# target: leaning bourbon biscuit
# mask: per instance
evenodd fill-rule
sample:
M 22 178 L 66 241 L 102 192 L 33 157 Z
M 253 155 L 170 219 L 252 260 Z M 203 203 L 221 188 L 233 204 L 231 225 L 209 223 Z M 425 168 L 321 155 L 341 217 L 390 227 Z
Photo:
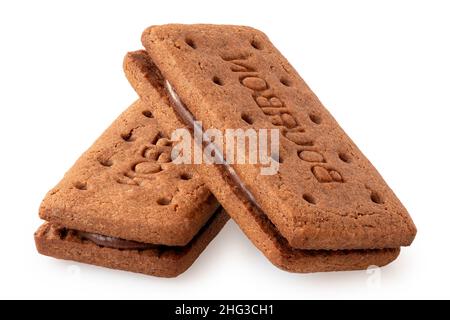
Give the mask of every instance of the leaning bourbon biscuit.
M 223 131 L 229 128 L 251 128 L 256 129 L 279 128 L 281 133 L 280 150 L 280 170 L 276 175 L 262 176 L 256 166 L 234 165 L 233 169 L 261 209 L 262 213 L 293 248 L 335 250 L 393 248 L 410 245 L 416 233 L 415 227 L 408 213 L 377 171 L 341 128 L 293 68 L 262 32 L 247 27 L 203 25 L 167 25 L 152 27 L 146 30 L 142 37 L 143 44 L 157 69 L 173 90 L 172 100 L 179 99 L 196 120 L 202 121 L 205 130 L 213 128 Z M 230 180 L 213 166 L 201 166 L 200 171 L 205 182 L 232 217 L 236 219 L 241 215 L 245 197 L 239 196 L 238 203 L 227 201 L 231 194 L 226 190 Z
M 281 269 L 293 272 L 319 272 L 364 269 L 372 265 L 382 266 L 394 260 L 399 255 L 399 248 L 389 249 L 361 250 L 303 250 L 293 248 L 278 231 L 265 214 L 261 213 L 237 192 L 233 184 L 227 183 L 218 186 L 215 191 L 221 198 L 224 204 L 234 209 L 234 219 L 252 241 L 265 255 L 270 261 Z M 145 51 L 136 51 L 126 55 L 124 62 L 124 67 L 127 77 L 132 85 L 139 94 L 142 100 L 155 115 L 162 129 L 168 134 L 174 130 L 185 126 L 180 117 L 171 106 L 170 99 L 165 87 L 165 81 Z M 221 166 L 211 166 L 201 165 L 194 167 L 204 173 L 206 178 L 208 173 L 221 179 L 223 172 Z M 161 98 L 155 103 L 154 94 L 159 94 Z
M 160 130 L 155 118 L 146 105 L 138 101 L 125 111 L 80 159 L 73 166 L 58 185 L 48 193 L 41 205 L 40 217 L 48 222 L 39 229 L 35 236 L 37 248 L 40 253 L 58 258 L 78 261 L 108 267 L 166 277 L 176 276 L 188 268 L 220 230 L 228 219 L 216 200 L 190 166 L 172 164 L 170 155 L 172 143 Z

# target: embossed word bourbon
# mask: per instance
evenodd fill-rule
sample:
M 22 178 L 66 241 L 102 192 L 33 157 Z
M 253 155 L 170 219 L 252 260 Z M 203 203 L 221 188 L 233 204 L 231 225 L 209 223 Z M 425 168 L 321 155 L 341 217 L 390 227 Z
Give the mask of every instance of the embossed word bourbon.
M 311 165 L 311 171 L 318 182 L 323 183 L 335 182 L 340 183 L 344 182 L 342 175 L 337 170 L 326 167 L 327 161 L 323 154 L 318 149 L 312 149 L 314 146 L 314 141 L 308 138 L 305 128 L 300 124 L 281 98 L 271 90 L 268 82 L 262 77 L 258 71 L 249 64 L 247 56 L 240 56 L 236 57 L 222 57 L 223 60 L 231 63 L 231 71 L 239 74 L 239 80 L 241 84 L 252 91 L 252 96 L 255 102 L 273 125 L 280 128 L 281 134 L 290 141 L 303 148 L 303 150 L 299 150 L 298 155 L 301 160 Z M 311 121 L 317 122 L 321 120 L 316 116 L 311 116 Z

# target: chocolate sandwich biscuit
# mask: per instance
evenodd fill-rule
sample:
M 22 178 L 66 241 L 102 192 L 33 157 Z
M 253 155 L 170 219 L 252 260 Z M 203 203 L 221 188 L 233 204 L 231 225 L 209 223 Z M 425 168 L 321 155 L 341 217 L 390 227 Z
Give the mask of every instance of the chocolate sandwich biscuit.
M 192 167 L 187 165 L 174 165 L 171 160 L 172 143 L 160 130 L 157 122 L 150 110 L 139 100 L 125 111 L 75 164 L 66 174 L 60 183 L 47 194 L 40 207 L 40 217 L 47 221 L 35 234 L 37 248 L 40 253 L 58 258 L 78 261 L 113 268 L 165 277 L 177 276 L 189 267 L 225 224 L 228 217 Z
M 173 101 L 180 101 L 196 120 L 202 121 L 204 129 L 215 128 L 223 131 L 229 128 L 277 128 L 281 131 L 280 169 L 277 175 L 261 175 L 258 166 L 236 165 L 232 168 L 264 213 L 292 247 L 306 249 L 357 249 L 390 248 L 410 245 L 417 231 L 408 213 L 377 171 L 342 129 L 294 69 L 262 32 L 248 27 L 200 25 L 167 25 L 151 27 L 144 32 L 142 40 L 147 52 L 171 91 Z M 221 190 L 229 182 L 207 166 L 203 166 L 205 181 L 232 216 L 240 215 L 241 211 L 232 204 L 226 205 Z
M 295 272 L 314 272 L 364 269 L 371 265 L 383 266 L 392 261 L 398 256 L 400 248 L 368 249 L 326 250 L 305 250 L 293 247 L 279 231 L 266 214 L 248 199 L 233 180 L 228 178 L 229 174 L 223 172 L 223 165 L 199 165 L 194 167 L 202 173 L 204 180 L 208 181 L 222 203 L 233 211 L 233 218 L 252 241 L 266 256 L 275 265 L 285 270 Z M 170 91 L 162 74 L 146 51 L 141 50 L 127 54 L 124 60 L 124 68 L 128 79 L 141 98 L 158 118 L 161 127 L 168 135 L 176 129 L 190 126 L 184 123 L 184 118 L 190 118 L 181 112 L 177 112 L 173 97 L 170 97 Z M 188 40 L 187 47 L 179 46 L 183 50 L 194 50 L 192 46 L 196 47 L 189 35 L 183 35 L 183 41 Z M 211 183 L 212 177 L 221 181 L 219 184 Z M 162 98 L 158 100 L 153 97 L 158 94 Z M 275 186 L 273 192 L 279 192 Z M 191 86 L 188 81 L 185 86 Z M 206 93 L 205 98 L 211 95 Z M 193 31 L 192 36 L 197 33 Z M 281 209 L 278 213 L 282 213 Z

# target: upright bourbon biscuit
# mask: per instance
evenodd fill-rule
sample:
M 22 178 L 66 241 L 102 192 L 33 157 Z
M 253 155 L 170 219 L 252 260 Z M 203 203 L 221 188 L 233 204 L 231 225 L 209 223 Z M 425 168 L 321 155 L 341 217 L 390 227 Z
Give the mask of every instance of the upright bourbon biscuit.
M 48 193 L 40 207 L 40 217 L 48 222 L 39 229 L 35 236 L 38 251 L 46 255 L 114 268 L 166 277 L 176 276 L 188 268 L 224 225 L 228 219 L 216 200 L 190 166 L 171 164 L 171 142 L 161 131 L 150 110 L 142 102 L 136 102 L 115 121 L 111 126 L 76 163 L 57 186 Z
M 289 63 L 262 32 L 247 27 L 203 25 L 168 25 L 151 27 L 142 36 L 143 44 L 162 77 L 167 81 L 166 87 L 172 90 L 172 101 L 181 100 L 182 104 L 197 120 L 202 121 L 204 129 L 216 128 L 223 131 L 229 128 L 279 128 L 281 132 L 280 151 L 281 162 L 279 174 L 262 176 L 257 165 L 234 165 L 233 169 L 267 218 L 293 248 L 327 250 L 393 248 L 410 245 L 415 236 L 416 229 L 406 210 L 373 166 L 345 133 Z M 226 200 L 231 197 L 225 186 L 229 183 L 223 173 L 219 173 L 213 166 L 201 166 L 204 180 L 231 216 L 238 221 L 244 199 L 237 204 Z
M 286 240 L 276 229 L 267 216 L 256 211 L 252 205 L 242 199 L 235 190 L 234 186 L 229 184 L 218 184 L 215 192 L 221 196 L 223 202 L 235 210 L 234 218 L 246 234 L 252 241 L 266 256 L 272 263 L 284 270 L 295 272 L 316 272 L 364 269 L 371 265 L 383 266 L 396 258 L 399 253 L 399 249 L 352 250 L 304 250 L 292 248 Z M 164 80 L 154 64 L 145 51 L 138 51 L 127 54 L 124 61 L 124 67 L 127 77 L 132 85 L 139 94 L 142 100 L 157 117 L 162 129 L 168 134 L 174 130 L 184 126 L 174 110 L 170 105 L 169 97 L 164 87 Z M 220 180 L 222 171 L 220 166 L 193 166 L 201 171 L 205 169 L 205 177 L 209 174 L 216 176 Z M 160 95 L 161 99 L 155 100 L 154 95 Z

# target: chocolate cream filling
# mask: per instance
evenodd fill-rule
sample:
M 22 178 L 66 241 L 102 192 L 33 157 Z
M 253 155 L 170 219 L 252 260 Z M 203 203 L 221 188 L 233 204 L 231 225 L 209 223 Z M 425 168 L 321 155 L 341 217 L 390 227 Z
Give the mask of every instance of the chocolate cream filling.
M 183 122 L 196 132 L 201 132 L 203 137 L 203 143 L 211 146 L 216 157 L 219 158 L 219 162 L 225 169 L 228 175 L 231 179 L 233 183 L 243 194 L 246 199 L 262 213 L 264 214 L 252 193 L 245 185 L 229 162 L 225 158 L 221 150 L 203 130 L 203 129 L 196 120 L 193 115 L 187 108 L 170 83 L 166 80 L 164 80 L 164 85 L 169 97 L 171 103 L 174 109 Z
M 77 234 L 81 239 L 88 240 L 94 243 L 99 246 L 116 249 L 125 250 L 143 250 L 154 249 L 158 247 L 158 245 L 150 244 L 128 240 L 123 239 L 115 237 L 107 236 L 99 234 L 77 231 Z

